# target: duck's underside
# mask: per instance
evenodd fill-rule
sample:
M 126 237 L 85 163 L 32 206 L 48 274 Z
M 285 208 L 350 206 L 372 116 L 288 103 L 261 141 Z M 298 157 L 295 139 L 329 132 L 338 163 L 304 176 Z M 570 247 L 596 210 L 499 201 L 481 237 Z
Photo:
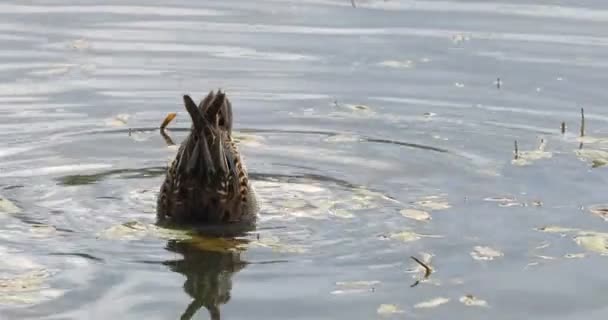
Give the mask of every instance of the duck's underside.
M 157 208 L 158 221 L 177 223 L 218 224 L 251 223 L 255 221 L 258 209 L 255 194 L 250 184 L 246 170 L 231 135 L 232 123 L 231 103 L 222 91 L 210 92 L 197 107 L 189 96 L 184 95 L 184 103 L 193 123 L 189 134 L 179 148 L 175 158 L 168 169 L 158 197 Z

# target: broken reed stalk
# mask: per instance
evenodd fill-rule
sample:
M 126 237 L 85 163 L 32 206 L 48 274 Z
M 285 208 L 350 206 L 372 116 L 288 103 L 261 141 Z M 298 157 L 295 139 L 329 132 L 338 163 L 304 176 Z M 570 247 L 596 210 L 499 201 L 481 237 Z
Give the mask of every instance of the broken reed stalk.
M 428 279 L 432 272 L 432 268 L 425 263 L 413 256 L 409 257 L 412 259 L 421 266 L 425 269 L 425 271 L 423 279 L 417 280 L 409 287 L 414 287 L 418 285 L 422 280 L 424 280 Z
M 580 137 L 584 137 L 585 133 L 585 123 L 584 108 L 581 108 L 581 122 L 580 133 Z
M 514 159 L 517 160 L 519 158 L 518 143 L 516 139 L 514 142 Z

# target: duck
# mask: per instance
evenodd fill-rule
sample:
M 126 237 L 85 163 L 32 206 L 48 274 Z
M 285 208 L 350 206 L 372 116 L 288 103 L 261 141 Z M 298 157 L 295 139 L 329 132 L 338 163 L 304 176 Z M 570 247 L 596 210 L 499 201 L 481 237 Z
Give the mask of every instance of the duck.
M 233 118 L 232 105 L 226 94 L 220 90 L 216 92 L 212 90 L 197 106 L 189 95 L 183 95 L 183 102 L 192 122 L 189 132 L 180 145 L 174 159 L 168 167 L 157 200 L 157 222 L 168 224 L 187 224 L 210 225 L 242 224 L 251 225 L 255 223 L 259 209 L 256 194 L 251 184 L 247 170 L 232 135 Z M 166 135 L 163 124 L 161 128 L 161 134 Z

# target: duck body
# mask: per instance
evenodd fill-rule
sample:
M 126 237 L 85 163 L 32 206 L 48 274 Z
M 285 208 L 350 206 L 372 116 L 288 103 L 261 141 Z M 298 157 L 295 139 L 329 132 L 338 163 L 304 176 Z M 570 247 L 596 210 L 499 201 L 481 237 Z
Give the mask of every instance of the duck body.
M 247 172 L 236 145 L 232 138 L 232 106 L 225 94 L 220 91 L 216 93 L 212 91 L 197 106 L 187 94 L 183 96 L 184 103 L 193 123 L 189 134 L 181 144 L 175 157 L 168 169 L 157 200 L 157 219 L 161 222 L 180 224 L 204 224 L 215 225 L 244 223 L 251 224 L 255 222 L 258 210 L 256 195 L 250 183 Z

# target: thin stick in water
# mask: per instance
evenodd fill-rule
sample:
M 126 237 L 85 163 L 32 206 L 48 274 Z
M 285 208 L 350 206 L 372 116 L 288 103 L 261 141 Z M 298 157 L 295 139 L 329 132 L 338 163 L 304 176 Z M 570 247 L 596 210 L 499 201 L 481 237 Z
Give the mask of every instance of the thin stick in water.
M 432 272 L 432 268 L 425 263 L 413 256 L 409 257 L 425 269 L 425 272 L 422 280 L 416 280 L 410 287 L 414 287 L 416 286 L 423 280 L 425 280 L 429 278 Z
M 566 130 L 566 124 L 567 123 L 563 122 L 561 124 L 561 133 L 564 134 L 565 134 Z
M 516 139 L 514 142 L 514 159 L 517 160 L 519 158 L 518 143 Z
M 583 137 L 585 136 L 585 123 L 584 108 L 581 108 L 581 123 L 580 132 L 580 136 Z

